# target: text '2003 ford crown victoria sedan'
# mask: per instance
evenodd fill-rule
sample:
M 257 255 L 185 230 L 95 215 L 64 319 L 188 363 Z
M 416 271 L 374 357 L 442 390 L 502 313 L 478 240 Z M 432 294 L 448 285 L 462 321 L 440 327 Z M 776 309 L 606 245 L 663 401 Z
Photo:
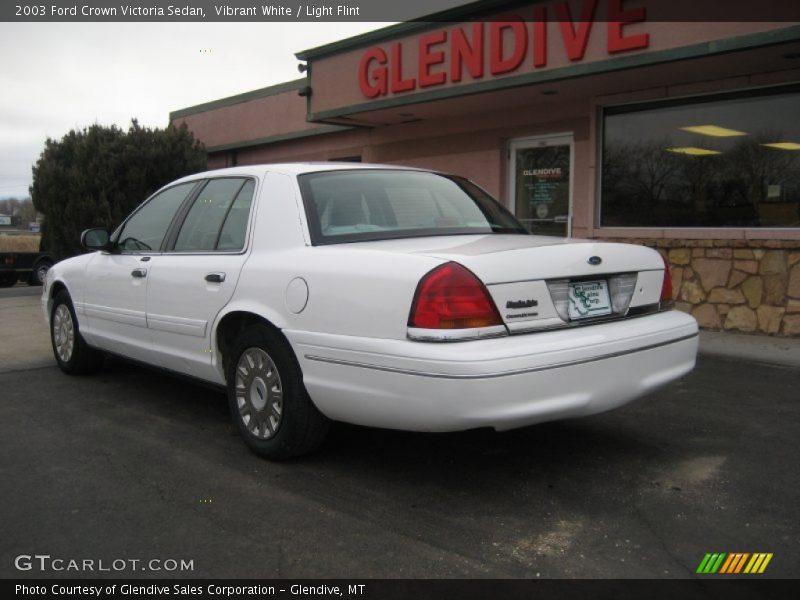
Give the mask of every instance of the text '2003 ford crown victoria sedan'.
M 57 363 L 66 373 L 84 373 L 97 368 L 108 352 L 226 387 L 232 416 L 249 447 L 274 460 L 310 452 L 323 441 L 331 420 L 378 427 L 422 431 L 448 431 L 487 427 L 503 430 L 560 418 L 592 414 L 618 407 L 692 370 L 697 352 L 697 324 L 690 316 L 672 310 L 669 272 L 657 251 L 638 246 L 530 235 L 506 209 L 467 179 L 411 168 L 327 163 L 248 166 L 207 172 L 180 179 L 152 195 L 113 232 L 91 228 L 82 235 L 82 244 L 94 252 L 62 261 L 49 271 L 42 298 Z

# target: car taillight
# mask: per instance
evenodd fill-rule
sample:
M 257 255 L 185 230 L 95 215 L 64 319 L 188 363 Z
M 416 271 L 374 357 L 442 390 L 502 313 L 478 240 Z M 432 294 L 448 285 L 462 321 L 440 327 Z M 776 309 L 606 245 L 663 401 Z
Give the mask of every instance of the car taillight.
M 485 286 L 473 273 L 458 263 L 449 262 L 434 269 L 425 275 L 419 283 L 412 304 L 408 323 L 409 327 L 425 329 L 460 329 L 479 328 L 503 325 L 502 319 Z
M 660 299 L 662 306 L 670 305 L 674 299 L 672 297 L 673 293 L 671 275 L 668 262 L 666 258 L 662 257 L 664 264 L 664 274 Z

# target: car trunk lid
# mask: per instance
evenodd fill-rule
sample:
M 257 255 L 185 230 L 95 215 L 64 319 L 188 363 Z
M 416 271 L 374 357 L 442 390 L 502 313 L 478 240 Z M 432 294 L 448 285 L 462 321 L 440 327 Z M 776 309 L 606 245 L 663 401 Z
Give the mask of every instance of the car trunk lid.
M 617 318 L 640 313 L 648 307 L 657 309 L 663 280 L 664 263 L 659 254 L 651 249 L 636 245 L 530 236 L 497 236 L 516 240 L 474 240 L 463 245 L 425 253 L 441 259 L 460 263 L 477 275 L 486 285 L 509 331 L 516 332 L 581 324 Z
M 658 309 L 664 273 L 664 263 L 660 255 L 652 249 L 636 245 L 543 236 L 493 234 L 489 235 L 447 236 L 362 242 L 346 245 L 376 251 L 423 255 L 441 260 L 459 263 L 471 271 L 485 284 L 509 331 L 513 333 L 583 324 L 629 316 Z

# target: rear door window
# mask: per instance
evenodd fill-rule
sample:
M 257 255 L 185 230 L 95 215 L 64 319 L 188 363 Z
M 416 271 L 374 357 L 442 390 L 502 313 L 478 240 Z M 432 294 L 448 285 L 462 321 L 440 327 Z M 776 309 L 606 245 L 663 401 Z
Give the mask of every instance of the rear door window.
M 182 224 L 173 249 L 177 252 L 210 252 L 218 250 L 238 250 L 243 248 L 254 186 L 253 180 L 245 178 L 220 178 L 210 180 L 200 192 L 186 216 Z
M 223 224 L 217 246 L 217 250 L 229 251 L 240 250 L 244 248 L 247 230 L 248 219 L 250 212 L 255 185 L 254 180 L 249 180 L 238 193 Z

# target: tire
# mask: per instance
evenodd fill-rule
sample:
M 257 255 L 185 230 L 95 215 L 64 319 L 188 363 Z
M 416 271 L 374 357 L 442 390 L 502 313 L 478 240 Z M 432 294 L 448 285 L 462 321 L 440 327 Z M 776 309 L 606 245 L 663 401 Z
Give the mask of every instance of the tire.
M 310 399 L 303 383 L 302 372 L 291 348 L 279 332 L 265 325 L 255 325 L 246 329 L 233 343 L 227 370 L 228 399 L 232 419 L 248 447 L 257 454 L 275 461 L 283 460 L 311 453 L 324 442 L 330 427 L 330 421 L 322 415 Z
M 88 346 L 80 334 L 78 323 L 70 297 L 67 291 L 63 290 L 56 294 L 53 303 L 50 321 L 51 342 L 56 360 L 61 370 L 69 375 L 84 374 L 94 372 L 101 368 L 104 360 L 102 353 Z
M 39 286 L 43 285 L 47 272 L 51 268 L 53 264 L 49 259 L 43 259 L 35 263 L 34 267 L 27 281 L 30 286 Z
M 0 273 L 0 288 L 11 287 L 17 282 L 18 276 L 16 272 L 7 272 L 5 273 Z

